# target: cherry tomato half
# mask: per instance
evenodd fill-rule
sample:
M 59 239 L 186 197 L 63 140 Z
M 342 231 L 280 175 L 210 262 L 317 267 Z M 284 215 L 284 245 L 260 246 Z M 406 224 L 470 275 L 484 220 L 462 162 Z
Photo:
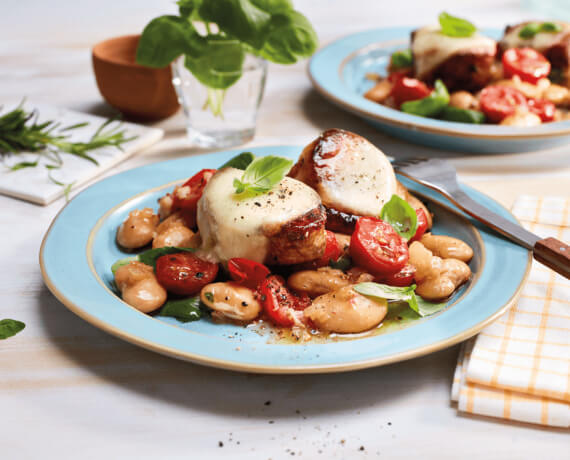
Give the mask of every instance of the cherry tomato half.
M 398 272 L 394 274 L 385 276 L 378 279 L 378 281 L 391 286 L 395 286 L 402 287 L 409 286 L 413 283 L 416 270 L 412 265 L 408 263 Z
M 322 267 L 328 265 L 330 261 L 337 261 L 342 254 L 342 251 L 333 231 L 326 230 L 326 245 L 324 253 L 321 258 L 317 260 L 316 265 L 318 267 Z
M 417 222 L 417 228 L 414 236 L 407 242 L 410 243 L 414 241 L 419 241 L 428 228 L 428 222 L 427 217 L 425 211 L 421 208 L 416 208 Z
M 401 238 L 391 225 L 378 218 L 372 217 L 360 217 L 356 223 L 355 230 L 352 235 L 350 245 L 350 254 L 356 265 L 364 268 L 374 275 L 379 276 L 393 274 L 401 270 L 406 264 L 409 258 L 408 246 Z
M 263 264 L 244 258 L 233 258 L 228 261 L 228 270 L 232 279 L 240 284 L 242 284 L 252 289 L 256 289 L 261 282 L 270 274 L 270 270 Z
M 176 212 L 180 211 L 188 227 L 193 228 L 196 226 L 196 221 L 197 203 L 202 195 L 204 188 L 211 177 L 218 171 L 214 169 L 203 169 L 189 179 L 180 187 L 174 192 L 173 197 L 172 212 Z
M 539 52 L 531 48 L 513 48 L 506 50 L 503 54 L 502 59 L 504 74 L 506 78 L 510 78 L 515 75 L 519 76 L 522 80 L 530 83 L 535 84 L 542 78 L 546 77 L 550 72 L 551 66 L 549 61 Z
M 543 122 L 550 122 L 554 120 L 555 113 L 556 109 L 555 105 L 551 102 L 546 100 L 530 99 L 527 102 L 529 110 L 533 113 L 539 116 Z
M 403 77 L 395 80 L 391 92 L 391 94 L 398 106 L 407 101 L 421 99 L 429 95 L 431 91 L 426 85 L 426 84 L 414 78 Z
M 194 295 L 198 293 L 202 287 L 211 282 L 215 279 L 218 271 L 218 265 L 203 260 L 199 258 L 192 253 L 186 252 L 164 255 L 158 258 L 156 262 L 156 273 L 157 281 L 169 292 L 181 295 Z
M 309 306 L 311 302 L 308 296 L 298 296 L 293 293 L 285 286 L 285 282 L 282 277 L 275 275 L 270 275 L 263 280 L 258 289 L 262 306 L 265 311 L 274 324 L 285 327 L 292 327 L 298 320 L 302 320 L 302 311 Z
M 405 68 L 407 69 L 402 69 L 396 70 L 390 73 L 387 77 L 390 83 L 394 83 L 398 80 L 404 77 L 408 77 L 410 76 L 412 72 L 412 68 Z
M 497 85 L 487 87 L 481 91 L 480 100 L 480 107 L 490 121 L 498 123 L 508 116 L 513 114 L 517 107 L 527 107 L 527 102 L 525 96 L 518 90 L 510 87 Z

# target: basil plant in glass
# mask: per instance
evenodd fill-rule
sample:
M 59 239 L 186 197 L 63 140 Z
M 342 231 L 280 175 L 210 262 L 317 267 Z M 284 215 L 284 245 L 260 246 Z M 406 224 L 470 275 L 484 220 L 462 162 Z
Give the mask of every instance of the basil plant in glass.
M 169 15 L 155 18 L 145 27 L 138 46 L 136 60 L 141 65 L 160 68 L 172 64 L 173 83 L 187 118 L 187 131 L 192 142 L 201 147 L 220 147 L 244 143 L 254 136 L 257 112 L 263 93 L 266 76 L 267 61 L 283 64 L 292 64 L 312 54 L 318 45 L 316 33 L 305 16 L 294 9 L 291 0 L 178 0 L 179 16 Z

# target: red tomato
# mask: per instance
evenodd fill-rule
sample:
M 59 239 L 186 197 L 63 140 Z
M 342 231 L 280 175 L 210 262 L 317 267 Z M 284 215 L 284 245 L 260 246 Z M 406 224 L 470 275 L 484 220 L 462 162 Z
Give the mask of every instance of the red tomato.
M 427 217 L 425 211 L 421 208 L 416 208 L 417 220 L 417 228 L 414 236 L 407 242 L 410 243 L 414 241 L 419 241 L 428 228 L 428 222 Z
M 550 122 L 554 120 L 555 113 L 556 109 L 555 105 L 551 102 L 546 100 L 530 99 L 527 102 L 529 110 L 533 113 L 539 116 L 543 122 Z
M 518 90 L 510 87 L 498 85 L 489 86 L 482 90 L 480 97 L 480 107 L 490 121 L 498 123 L 508 116 L 514 114 L 516 107 L 527 107 L 527 102 L 525 96 Z
M 503 54 L 502 59 L 504 74 L 506 78 L 510 78 L 515 75 L 519 76 L 522 80 L 530 83 L 535 84 L 542 78 L 546 77 L 550 73 L 551 67 L 550 63 L 542 54 L 531 48 L 513 48 L 506 50 Z
M 380 277 L 378 281 L 387 284 L 391 286 L 397 286 L 399 287 L 410 286 L 413 282 L 416 270 L 412 265 L 408 263 L 398 272 L 394 274 L 382 277 Z
M 263 264 L 243 258 L 233 258 L 228 261 L 228 268 L 231 278 L 235 281 L 252 289 L 256 289 L 259 284 L 270 274 L 270 270 Z
M 322 267 L 328 265 L 330 261 L 337 261 L 342 254 L 342 251 L 335 236 L 335 235 L 332 231 L 326 230 L 326 247 L 323 256 L 317 260 L 316 265 L 318 267 Z
M 194 228 L 196 225 L 196 221 L 197 203 L 201 196 L 202 196 L 203 190 L 210 178 L 218 171 L 214 169 L 204 169 L 189 179 L 180 187 L 174 192 L 173 197 L 172 212 L 176 212 L 180 211 L 186 223 L 190 228 Z
M 192 253 L 186 252 L 182 252 L 174 254 L 164 255 L 158 258 L 156 262 L 156 276 L 159 283 L 169 292 L 181 295 L 194 295 L 198 293 L 202 287 L 211 282 L 215 279 L 218 271 L 218 265 L 203 260 L 199 258 Z
M 411 73 L 411 69 L 407 68 L 409 69 L 402 69 L 392 72 L 388 75 L 388 79 L 390 83 L 394 83 L 399 79 L 403 77 L 409 77 Z
M 421 99 L 429 95 L 431 91 L 422 81 L 413 78 L 403 77 L 395 80 L 391 93 L 396 103 L 399 105 L 407 101 Z
M 287 289 L 283 278 L 276 275 L 270 275 L 263 280 L 258 289 L 263 309 L 274 323 L 279 326 L 290 327 L 297 323 L 296 318 L 302 321 L 302 315 L 300 312 L 309 306 L 311 302 L 307 296 L 297 296 Z
M 360 217 L 356 223 L 355 230 L 352 235 L 350 245 L 350 254 L 356 265 L 364 268 L 374 275 L 379 276 L 393 274 L 401 270 L 406 264 L 409 257 L 408 246 L 401 238 L 392 226 L 378 218 L 372 217 Z

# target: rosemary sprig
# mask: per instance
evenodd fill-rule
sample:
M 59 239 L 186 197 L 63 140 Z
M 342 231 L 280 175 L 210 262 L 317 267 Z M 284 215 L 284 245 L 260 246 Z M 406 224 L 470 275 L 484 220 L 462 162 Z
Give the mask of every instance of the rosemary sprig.
M 87 126 L 88 122 L 79 123 L 62 128 L 60 123 L 53 120 L 38 123 L 38 110 L 26 111 L 21 103 L 17 108 L 0 116 L 0 155 L 24 153 L 38 153 L 36 161 L 24 161 L 8 166 L 12 171 L 38 166 L 39 161 L 42 157 L 50 162 L 44 165 L 48 171 L 48 177 L 53 183 L 65 187 L 66 197 L 73 183 L 67 184 L 56 180 L 51 176 L 51 172 L 62 167 L 64 162 L 60 154 L 64 153 L 76 156 L 98 165 L 98 161 L 88 153 L 96 149 L 109 146 L 121 149 L 123 144 L 136 138 L 136 136 L 126 137 L 126 131 L 121 128 L 121 123 L 111 126 L 115 119 L 108 119 L 100 126 L 87 142 L 73 142 L 69 140 L 69 132 L 76 129 Z

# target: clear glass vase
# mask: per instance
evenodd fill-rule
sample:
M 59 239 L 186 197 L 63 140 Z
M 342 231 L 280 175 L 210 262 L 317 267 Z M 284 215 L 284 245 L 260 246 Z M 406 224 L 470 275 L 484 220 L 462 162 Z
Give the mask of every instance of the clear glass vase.
M 266 79 L 267 65 L 266 61 L 253 55 L 247 55 L 244 61 L 242 74 L 238 81 L 225 90 L 208 88 L 195 78 L 185 66 L 183 56 L 172 63 L 173 77 L 173 83 L 185 114 L 188 136 L 193 145 L 204 148 L 219 148 L 242 144 L 252 139 L 255 133 L 256 121 L 258 108 L 262 98 Z

